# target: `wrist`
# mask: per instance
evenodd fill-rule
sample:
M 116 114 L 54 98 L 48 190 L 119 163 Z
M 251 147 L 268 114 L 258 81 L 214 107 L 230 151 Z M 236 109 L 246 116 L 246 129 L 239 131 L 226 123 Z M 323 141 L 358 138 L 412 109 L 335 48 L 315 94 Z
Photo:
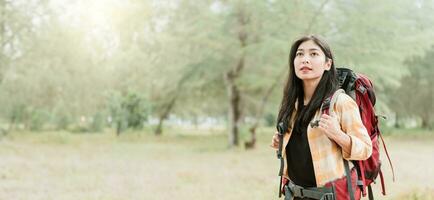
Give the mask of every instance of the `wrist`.
M 347 140 L 348 135 L 341 130 L 338 130 L 334 135 L 334 140 L 336 141 L 340 141 L 337 143 L 341 143 Z

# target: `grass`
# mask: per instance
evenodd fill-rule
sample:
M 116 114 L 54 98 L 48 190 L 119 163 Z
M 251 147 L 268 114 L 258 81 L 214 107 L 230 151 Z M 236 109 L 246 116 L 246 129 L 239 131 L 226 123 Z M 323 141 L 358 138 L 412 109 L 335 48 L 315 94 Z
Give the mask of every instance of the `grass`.
M 403 194 L 397 197 L 398 198 L 404 200 L 434 200 L 434 191 L 431 187 L 431 189 L 426 188 L 428 189 L 417 189 L 414 191 L 407 194 Z
M 430 139 L 434 139 L 434 130 L 430 130 L 417 128 L 412 128 L 402 129 L 391 128 L 387 129 L 385 130 L 387 131 L 383 131 L 383 135 L 388 136 L 393 136 L 394 138 L 411 139 L 423 139 L 421 140 Z
M 212 131 L 171 128 L 159 137 L 147 132 L 129 132 L 117 137 L 110 131 L 102 133 L 73 134 L 66 132 L 49 132 L 33 133 L 25 132 L 13 133 L 0 140 L 0 199 L 150 199 L 166 199 L 189 200 L 202 199 L 213 200 L 221 199 L 230 200 L 241 199 L 262 200 L 277 199 L 278 178 L 277 173 L 279 164 L 274 151 L 268 147 L 273 130 L 269 129 L 261 129 L 258 135 L 258 144 L 256 149 L 247 151 L 240 147 L 231 149 L 227 149 L 227 138 L 223 130 L 216 129 Z M 392 183 L 388 165 L 385 161 L 383 165 L 388 196 L 377 196 L 377 199 L 432 199 L 434 174 L 433 166 L 434 142 L 430 133 L 421 138 L 407 137 L 402 133 L 385 137 L 390 153 L 394 162 L 397 181 Z M 374 193 L 380 193 L 378 184 L 374 186 Z

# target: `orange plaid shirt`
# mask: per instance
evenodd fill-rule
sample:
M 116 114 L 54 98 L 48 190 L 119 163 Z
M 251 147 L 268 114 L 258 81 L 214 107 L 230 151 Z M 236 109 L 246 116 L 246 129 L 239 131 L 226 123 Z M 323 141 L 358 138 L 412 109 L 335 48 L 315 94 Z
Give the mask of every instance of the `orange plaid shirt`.
M 372 154 L 372 143 L 366 129 L 362 123 L 357 104 L 351 97 L 341 91 L 338 91 L 332 100 L 330 110 L 331 115 L 336 117 L 340 124 L 342 131 L 350 136 L 351 140 L 351 152 L 344 152 L 339 145 L 330 139 L 316 127 L 311 129 L 310 124 L 307 129 L 308 140 L 312 157 L 313 164 L 316 181 L 318 187 L 324 186 L 327 183 L 344 176 L 345 172 L 343 159 L 350 160 L 365 160 Z M 282 155 L 285 160 L 284 165 L 284 177 L 289 178 L 287 172 L 286 152 L 285 148 L 290 138 L 292 132 L 291 125 L 284 137 L 282 151 Z M 321 112 L 318 110 L 312 121 L 320 118 Z M 352 167 L 352 163 L 350 161 L 350 167 Z

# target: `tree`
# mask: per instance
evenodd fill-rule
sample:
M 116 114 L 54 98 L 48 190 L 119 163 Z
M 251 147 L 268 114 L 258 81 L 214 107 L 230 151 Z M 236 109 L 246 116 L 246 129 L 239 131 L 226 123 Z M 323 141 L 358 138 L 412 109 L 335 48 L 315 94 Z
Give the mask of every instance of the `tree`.
M 391 100 L 391 106 L 398 115 L 406 115 L 410 117 L 419 117 L 421 120 L 421 128 L 433 128 L 434 116 L 432 112 L 434 109 L 434 90 L 432 86 L 434 85 L 434 79 L 432 78 L 434 75 L 434 45 L 428 50 L 427 50 L 423 56 L 415 56 L 408 59 L 405 62 L 409 69 L 409 74 L 402 77 L 400 80 L 401 85 L 393 91 L 394 97 L 392 102 Z
M 2 0 L 0 3 L 0 86 L 3 90 L 0 92 L 4 92 L 5 87 L 4 84 L 20 77 L 19 70 L 17 68 L 17 63 L 21 62 L 28 53 L 29 42 L 33 40 L 40 25 L 44 23 L 47 17 L 50 13 L 46 7 L 47 2 L 43 0 L 31 2 L 32 3 L 21 1 L 10 1 Z M 20 99 L 16 99 L 6 96 L 6 101 L 15 102 L 15 104 L 9 107 L 3 109 L 8 115 L 10 122 L 9 130 L 13 129 L 15 123 L 19 120 L 24 120 L 29 113 L 25 114 L 26 110 L 29 111 L 24 103 Z M 38 10 L 38 12 L 28 12 L 28 10 Z

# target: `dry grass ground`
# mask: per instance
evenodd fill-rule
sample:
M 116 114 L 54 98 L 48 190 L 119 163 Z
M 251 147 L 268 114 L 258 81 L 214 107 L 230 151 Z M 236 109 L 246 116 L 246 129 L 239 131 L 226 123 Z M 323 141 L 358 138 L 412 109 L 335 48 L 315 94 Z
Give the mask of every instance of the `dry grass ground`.
M 40 133 L 16 133 L 0 140 L 0 199 L 10 200 L 30 199 L 34 200 L 61 199 L 98 199 L 197 200 L 201 199 L 212 200 L 238 200 L 242 199 L 257 200 L 266 200 L 277 199 L 277 187 L 278 181 L 277 172 L 279 163 L 273 150 L 268 147 L 270 130 L 261 130 L 257 149 L 246 151 L 240 148 L 230 150 L 226 148 L 226 136 L 219 134 L 207 134 L 207 136 L 187 135 L 165 135 L 159 138 L 147 133 L 129 133 L 117 138 L 112 134 L 71 134 L 62 132 Z M 434 136 L 414 137 L 399 136 L 385 138 L 395 166 L 396 182 L 392 184 L 388 164 L 384 162 L 387 190 L 389 195 L 385 197 L 380 196 L 376 199 L 434 199 Z M 379 194 L 380 187 L 378 183 L 373 189 Z

